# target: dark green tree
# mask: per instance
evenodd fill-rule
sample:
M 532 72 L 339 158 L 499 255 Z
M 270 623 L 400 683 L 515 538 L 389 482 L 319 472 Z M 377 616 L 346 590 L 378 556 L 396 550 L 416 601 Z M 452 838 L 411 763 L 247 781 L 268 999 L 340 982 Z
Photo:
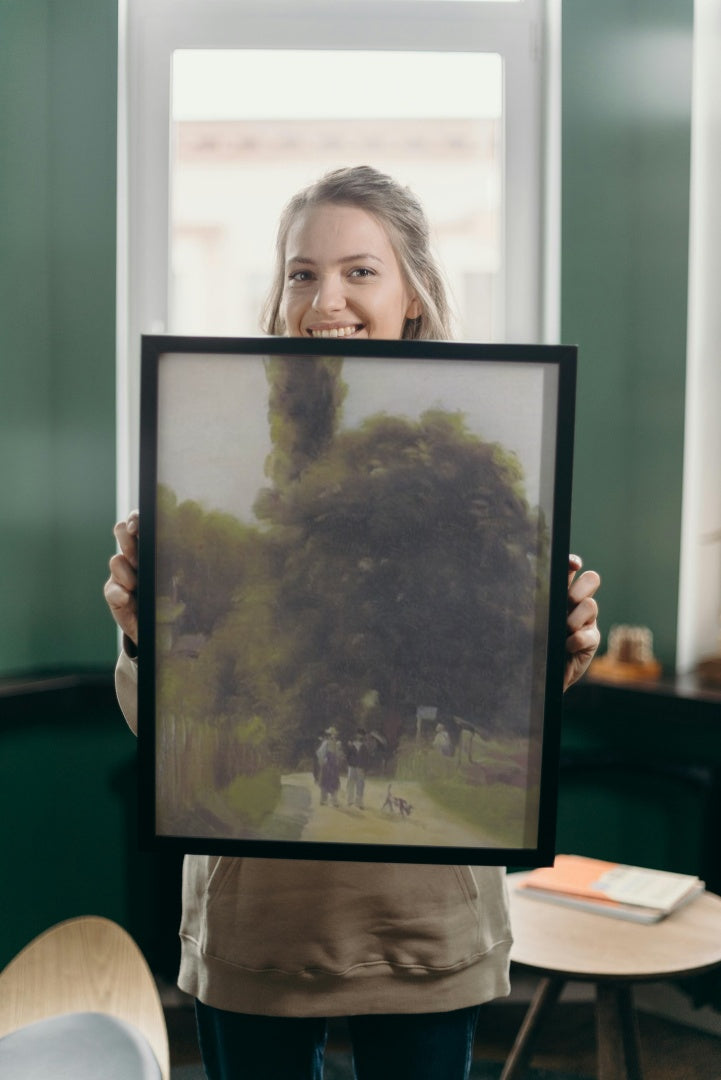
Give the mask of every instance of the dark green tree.
M 263 507 L 277 543 L 285 552 L 277 599 L 278 623 L 294 628 L 284 666 L 295 680 L 302 725 L 315 730 L 324 722 L 323 700 L 334 687 L 335 707 L 344 711 L 350 724 L 363 694 L 374 688 L 388 713 L 408 712 L 422 703 L 477 721 L 485 730 L 525 730 L 536 622 L 537 555 L 544 549 L 543 528 L 524 498 L 522 473 L 515 457 L 468 432 L 461 416 L 430 410 L 417 423 L 386 415 L 370 419 L 358 430 L 338 434 L 326 453 L 307 468 L 281 498 Z
M 156 578 L 158 594 L 171 600 L 179 609 L 174 633 L 209 634 L 230 610 L 236 595 L 252 573 L 261 543 L 256 528 L 244 525 L 232 515 L 218 511 L 207 511 L 192 499 L 178 502 L 174 492 L 160 484 L 157 495 L 157 512 L 158 560 Z
M 337 430 L 342 404 L 348 390 L 341 377 L 342 360 L 336 358 L 294 357 L 275 356 L 268 359 L 266 369 L 270 388 L 268 413 L 273 450 L 266 464 L 266 471 L 276 491 L 281 491 L 296 480 L 310 463 L 320 457 L 329 447 Z

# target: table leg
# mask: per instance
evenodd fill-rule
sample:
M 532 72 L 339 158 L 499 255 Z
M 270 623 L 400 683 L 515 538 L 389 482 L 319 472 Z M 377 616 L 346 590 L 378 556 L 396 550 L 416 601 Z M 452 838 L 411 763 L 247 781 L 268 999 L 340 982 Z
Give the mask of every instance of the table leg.
M 500 1080 L 520 1080 L 530 1061 L 536 1037 L 542 1021 L 557 1001 L 566 979 L 555 977 L 548 977 L 541 980 L 535 992 L 513 1046 L 501 1073 Z
M 599 1080 L 643 1080 L 640 1061 L 637 1021 L 633 1006 L 631 985 L 627 983 L 611 983 L 597 983 L 597 1006 L 596 1015 Z

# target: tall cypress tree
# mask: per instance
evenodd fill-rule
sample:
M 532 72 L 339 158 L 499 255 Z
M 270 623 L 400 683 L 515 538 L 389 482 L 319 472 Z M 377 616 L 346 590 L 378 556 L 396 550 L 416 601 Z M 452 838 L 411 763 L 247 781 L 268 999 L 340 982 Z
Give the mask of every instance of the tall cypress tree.
M 266 473 L 279 495 L 300 477 L 307 467 L 327 451 L 337 430 L 347 388 L 342 379 L 342 360 L 338 358 L 292 357 L 275 356 L 269 359 L 266 368 L 270 389 L 268 414 L 273 448 L 266 462 Z

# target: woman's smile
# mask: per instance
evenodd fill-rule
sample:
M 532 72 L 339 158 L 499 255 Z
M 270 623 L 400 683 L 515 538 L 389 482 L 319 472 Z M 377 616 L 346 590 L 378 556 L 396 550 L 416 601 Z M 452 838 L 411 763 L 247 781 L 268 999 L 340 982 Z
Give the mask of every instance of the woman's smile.
M 330 326 L 311 326 L 307 328 L 307 332 L 311 337 L 330 338 L 349 337 L 357 335 L 363 328 L 363 324 L 350 324 L 352 325 Z

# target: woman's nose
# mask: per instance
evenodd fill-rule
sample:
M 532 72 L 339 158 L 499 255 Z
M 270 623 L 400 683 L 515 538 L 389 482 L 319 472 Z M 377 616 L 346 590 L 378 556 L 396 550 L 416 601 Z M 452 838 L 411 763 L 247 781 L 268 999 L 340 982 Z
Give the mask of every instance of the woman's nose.
M 320 313 L 328 313 L 340 311 L 345 305 L 345 299 L 341 280 L 335 275 L 327 275 L 319 278 L 313 304 L 314 309 Z

